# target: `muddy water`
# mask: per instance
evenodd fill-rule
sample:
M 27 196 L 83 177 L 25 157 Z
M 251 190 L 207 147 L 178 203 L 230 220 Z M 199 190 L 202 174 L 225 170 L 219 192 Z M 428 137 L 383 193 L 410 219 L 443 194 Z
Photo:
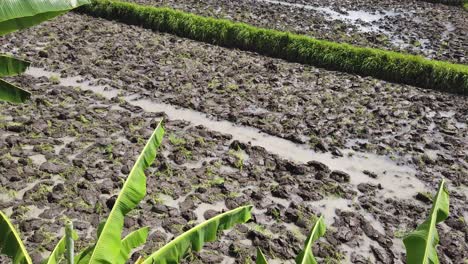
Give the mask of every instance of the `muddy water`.
M 351 182 L 357 185 L 362 182 L 373 182 L 377 184 L 381 184 L 384 188 L 382 192 L 384 196 L 397 196 L 401 198 L 409 198 L 418 190 L 423 190 L 424 185 L 414 177 L 415 171 L 409 167 L 399 166 L 394 162 L 387 158 L 371 154 L 356 153 L 352 156 L 347 156 L 352 151 L 342 150 L 346 157 L 334 158 L 329 154 L 317 153 L 310 150 L 307 146 L 299 145 L 283 139 L 265 134 L 256 129 L 238 126 L 226 121 L 218 121 L 208 118 L 205 114 L 186 109 L 181 109 L 171 105 L 155 102 L 145 99 L 138 99 L 134 96 L 123 97 L 131 104 L 142 107 L 147 112 L 164 112 L 172 119 L 181 119 L 190 121 L 194 125 L 203 125 L 212 130 L 233 135 L 233 138 L 243 142 L 250 142 L 254 145 L 264 147 L 267 151 L 300 163 L 316 160 L 323 162 L 333 169 L 343 170 L 351 175 Z M 336 215 L 336 209 L 347 210 L 352 206 L 349 201 L 338 198 L 329 198 L 312 203 L 325 216 L 328 223 L 334 222 Z M 85 90 L 91 90 L 102 95 L 107 98 L 112 98 L 120 94 L 118 90 L 100 86 L 92 86 L 87 82 L 79 83 L 79 77 L 61 79 L 62 84 L 75 87 L 79 86 Z M 203 215 L 206 210 L 213 209 L 219 211 L 226 208 L 222 202 L 215 204 L 202 204 L 197 207 L 196 214 L 199 221 L 204 219 Z M 176 200 L 169 196 L 159 195 L 165 205 L 178 208 L 180 203 L 187 197 L 181 197 Z M 371 216 L 360 210 L 365 217 L 375 228 L 383 233 L 383 228 Z M 379 175 L 378 179 L 372 179 L 362 173 L 363 170 L 370 170 Z M 52 76 L 53 73 L 33 69 L 33 74 L 41 76 Z M 287 208 L 289 201 L 269 196 L 275 203 L 284 204 Z M 364 245 L 369 242 L 363 240 Z M 194 164 L 196 168 L 200 164 Z
M 223 210 L 227 210 L 227 208 L 225 205 L 224 201 L 220 201 L 213 204 L 205 203 L 198 205 L 197 209 L 194 210 L 195 215 L 197 216 L 197 220 L 200 222 L 202 222 L 206 220 L 204 216 L 204 213 L 208 210 L 214 210 L 218 212 L 220 212 Z
M 240 126 L 225 120 L 213 120 L 203 113 L 187 109 L 179 108 L 175 106 L 146 99 L 139 99 L 135 96 L 124 96 L 125 100 L 132 105 L 141 107 L 146 112 L 165 112 L 171 120 L 189 120 L 194 126 L 202 125 L 211 130 L 226 134 L 231 134 L 234 140 L 250 143 L 264 148 L 269 152 L 298 163 L 305 163 L 312 160 L 322 162 L 334 170 L 344 171 L 349 174 L 351 183 L 355 185 L 362 183 L 373 183 L 382 187 L 379 193 L 385 197 L 397 197 L 402 199 L 411 198 L 416 192 L 424 190 L 424 184 L 415 177 L 416 172 L 414 168 L 404 165 L 400 165 L 389 158 L 369 153 L 359 153 L 349 150 L 341 150 L 344 155 L 343 157 L 336 157 L 329 153 L 320 153 L 312 151 L 307 145 L 300 145 L 284 139 L 266 134 L 255 128 Z M 109 99 L 122 94 L 119 90 L 110 88 L 106 86 L 98 86 L 90 85 L 90 81 L 79 82 L 83 77 L 69 77 L 60 79 L 61 84 L 65 86 L 79 87 L 84 90 L 90 90 Z M 58 76 L 55 73 L 32 67 L 26 73 L 35 77 L 44 77 Z M 364 169 L 377 174 L 377 178 L 371 178 L 363 173 Z
M 371 32 L 380 30 L 378 26 L 370 25 L 364 25 L 358 22 L 372 23 L 378 21 L 387 17 L 396 16 L 401 13 L 388 10 L 384 10 L 378 13 L 374 13 L 366 11 L 360 10 L 355 11 L 353 10 L 346 11 L 346 13 L 340 13 L 335 11 L 329 7 L 318 7 L 314 6 L 295 3 L 291 3 L 282 1 L 268 0 L 256 0 L 254 1 L 286 6 L 294 8 L 298 8 L 302 9 L 315 11 L 324 14 L 328 20 L 338 20 L 345 21 L 354 25 L 358 27 L 361 31 L 366 32 Z
M 55 146 L 55 150 L 54 148 L 56 154 L 59 155 L 61 150 L 65 148 L 66 145 L 70 143 L 75 141 L 77 139 L 74 137 L 65 136 L 67 137 L 60 138 L 64 143 L 58 146 Z
M 269 152 L 298 163 L 305 163 L 312 160 L 319 161 L 327 165 L 333 170 L 340 170 L 349 174 L 351 183 L 355 185 L 362 183 L 370 183 L 379 184 L 383 187 L 378 194 L 385 197 L 397 197 L 401 199 L 411 198 L 418 191 L 424 191 L 424 184 L 415 177 L 416 172 L 413 168 L 398 164 L 389 158 L 369 153 L 357 153 L 347 149 L 341 150 L 343 157 L 335 157 L 328 153 L 318 153 L 313 151 L 306 145 L 300 145 L 284 139 L 266 134 L 254 128 L 242 126 L 223 120 L 213 120 L 205 114 L 188 109 L 179 108 L 172 105 L 152 101 L 148 99 L 140 99 L 138 95 L 127 95 L 119 90 L 104 86 L 95 86 L 90 83 L 98 83 L 94 80 L 90 81 L 82 81 L 83 77 L 60 78 L 61 84 L 65 86 L 79 87 L 83 90 L 89 90 L 99 94 L 108 99 L 118 96 L 132 105 L 141 107 L 146 112 L 165 112 L 171 120 L 188 120 L 194 125 L 202 125 L 211 130 L 230 135 L 236 140 L 265 148 Z M 352 209 L 354 202 L 336 197 L 328 197 L 319 201 L 309 203 L 318 209 L 320 213 L 324 215 L 327 223 L 335 222 L 337 208 L 346 211 Z M 224 201 L 212 204 L 204 203 L 198 205 L 195 211 L 198 221 L 204 220 L 203 214 L 210 209 L 221 211 L 226 208 Z M 166 206 L 177 208 L 191 193 L 177 199 L 159 193 L 159 197 Z M 354 208 L 377 230 L 381 233 L 385 233 L 384 227 L 370 214 L 359 208 Z M 32 67 L 27 73 L 36 77 L 44 77 L 58 76 L 55 73 Z M 378 247 L 377 243 L 369 240 L 366 236 L 362 236 L 359 243 L 365 250 L 371 245 Z M 290 201 L 274 197 L 267 197 L 273 202 L 288 207 Z M 347 248 L 345 244 L 342 248 L 345 252 L 345 259 L 350 260 L 350 254 L 357 249 Z M 363 173 L 365 169 L 378 175 L 376 179 L 371 178 Z M 203 162 L 209 160 L 202 160 L 190 165 L 194 168 L 201 167 Z M 250 159 L 246 153 L 238 153 L 246 160 Z M 65 144 L 72 139 L 61 138 Z M 229 258 L 222 263 L 231 263 Z M 259 209 L 253 213 L 263 213 Z M 293 230 L 294 226 L 285 227 Z M 19 196 L 25 194 L 23 189 Z M 438 113 L 449 115 L 452 113 Z
M 294 9 L 309 10 L 323 15 L 326 20 L 331 21 L 338 20 L 357 27 L 358 30 L 364 33 L 380 33 L 386 35 L 389 39 L 391 44 L 397 48 L 403 49 L 414 48 L 414 44 L 415 43 L 419 43 L 418 48 L 423 54 L 429 55 L 437 52 L 433 46 L 432 39 L 420 37 L 413 43 L 406 38 L 397 37 L 398 33 L 393 30 L 390 30 L 384 25 L 394 18 L 400 16 L 408 20 L 412 20 L 418 23 L 422 23 L 426 19 L 417 15 L 412 11 L 398 11 L 387 9 L 381 9 L 377 11 L 353 10 L 348 10 L 341 8 L 344 12 L 337 12 L 332 7 L 324 6 L 315 6 L 311 5 L 272 0 L 251 0 L 254 2 L 260 2 L 289 7 L 289 8 Z M 444 25 L 445 29 L 440 35 L 440 41 L 449 41 L 451 33 L 457 29 L 454 24 L 450 22 L 446 22 Z
M 407 166 L 400 166 L 388 158 L 369 153 L 364 154 L 360 153 L 356 153 L 349 150 L 342 150 L 344 157 L 337 158 L 329 153 L 318 153 L 311 150 L 305 145 L 300 145 L 284 139 L 266 134 L 261 132 L 257 129 L 243 126 L 239 126 L 227 121 L 212 120 L 202 113 L 186 109 L 181 109 L 169 104 L 159 103 L 146 99 L 139 100 L 130 100 L 129 103 L 133 105 L 142 107 L 145 111 L 152 112 L 164 112 L 168 115 L 170 119 L 181 119 L 190 121 L 194 125 L 202 125 L 211 130 L 227 134 L 233 135 L 233 138 L 242 142 L 249 142 L 253 145 L 260 146 L 264 148 L 271 153 L 277 154 L 281 157 L 300 163 L 305 163 L 312 160 L 319 161 L 333 169 L 345 171 L 351 175 L 351 183 L 356 185 L 369 182 L 376 184 L 380 184 L 384 189 L 386 196 L 397 196 L 401 198 L 408 198 L 414 194 L 415 190 L 423 190 L 425 185 L 415 177 L 415 170 Z M 380 176 L 376 179 L 370 178 L 362 172 L 365 170 L 369 170 Z
M 29 157 L 35 165 L 39 166 L 43 163 L 47 161 L 47 160 L 45 156 L 45 155 L 40 154 L 36 154 L 36 155 L 29 156 Z

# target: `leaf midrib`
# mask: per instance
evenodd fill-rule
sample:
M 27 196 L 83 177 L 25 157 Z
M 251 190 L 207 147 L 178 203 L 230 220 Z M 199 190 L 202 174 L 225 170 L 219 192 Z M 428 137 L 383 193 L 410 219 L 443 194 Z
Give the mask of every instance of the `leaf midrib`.
M 313 228 L 311 233 L 310 234 L 310 240 L 308 242 L 304 251 L 303 259 L 301 260 L 301 264 L 306 264 L 305 261 L 308 251 L 312 250 L 311 249 L 311 246 L 313 242 L 313 237 L 315 233 L 316 232 L 321 220 L 322 220 L 323 216 L 322 214 L 315 224 L 314 228 Z
M 135 166 L 140 163 L 141 159 L 145 156 L 146 149 L 153 143 L 153 139 L 156 135 L 156 132 L 158 132 L 160 128 L 161 124 L 160 122 L 157 127 L 146 144 L 138 158 L 129 174 L 129 176 L 126 180 L 123 187 L 122 188 L 121 192 L 122 194 L 124 189 L 125 190 L 130 181 L 129 182 L 129 178 L 134 177 L 132 176 L 134 172 L 140 166 Z M 102 231 L 101 230 L 101 234 L 100 238 L 104 237 L 102 236 L 108 228 L 109 225 L 106 223 L 110 220 L 110 216 L 114 213 L 114 210 L 117 210 L 117 205 L 120 201 L 123 196 L 119 195 L 110 213 L 105 225 Z M 96 244 L 90 259 L 90 264 L 94 257 L 97 249 L 101 242 L 101 239 L 99 239 Z M 121 242 L 119 239 L 119 244 L 121 244 Z M 146 192 L 146 187 L 145 189 L 145 194 Z
M 184 233 L 173 240 L 161 248 L 153 254 L 149 256 L 145 262 L 142 263 L 145 264 L 151 264 L 148 261 L 156 257 L 162 253 L 159 252 L 164 252 L 174 244 L 179 241 L 196 231 L 207 225 L 217 219 L 219 219 L 225 216 L 225 215 L 237 213 L 237 212 L 246 209 L 244 208 L 252 207 L 252 205 L 248 205 L 230 211 L 224 212 L 226 213 L 221 214 L 199 224 L 190 230 Z
M 428 253 L 430 249 L 432 246 L 432 239 L 429 241 L 430 238 L 432 238 L 433 228 L 435 231 L 436 227 L 435 225 L 436 225 L 437 217 L 438 209 L 437 211 L 438 206 L 438 202 L 441 194 L 444 190 L 445 179 L 441 181 L 440 187 L 437 194 L 435 198 L 434 205 L 432 209 L 431 216 L 430 224 L 428 234 L 426 240 L 426 245 L 424 253 L 423 264 L 429 264 L 428 259 Z

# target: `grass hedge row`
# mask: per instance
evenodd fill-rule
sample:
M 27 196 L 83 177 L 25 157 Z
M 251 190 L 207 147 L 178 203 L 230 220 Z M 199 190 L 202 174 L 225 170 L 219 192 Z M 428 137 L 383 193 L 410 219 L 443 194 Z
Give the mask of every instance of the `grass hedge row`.
M 99 17 L 116 20 L 124 23 L 142 26 L 147 28 L 217 45 L 251 51 L 270 56 L 301 63 L 308 64 L 323 68 L 374 77 L 392 82 L 401 83 L 432 89 L 466 95 L 468 94 L 468 66 L 439 61 L 428 60 L 421 57 L 376 49 L 356 47 L 351 45 L 319 40 L 306 36 L 255 27 L 242 23 L 235 23 L 231 21 L 204 17 L 168 8 L 161 8 L 125 2 L 106 0 L 93 0 L 93 4 L 82 7 L 77 11 Z

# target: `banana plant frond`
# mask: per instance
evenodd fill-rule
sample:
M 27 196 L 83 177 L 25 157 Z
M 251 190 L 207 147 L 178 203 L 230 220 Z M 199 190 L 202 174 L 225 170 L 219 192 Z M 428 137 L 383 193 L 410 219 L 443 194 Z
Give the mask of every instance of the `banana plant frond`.
M 119 254 L 122 246 L 121 238 L 125 215 L 136 207 L 146 194 L 146 180 L 145 171 L 153 162 L 156 156 L 157 150 L 161 143 L 164 135 L 164 130 L 162 126 L 162 122 L 160 122 L 143 149 L 135 164 L 125 182 L 105 223 L 103 227 L 92 254 L 88 263 L 112 264 Z

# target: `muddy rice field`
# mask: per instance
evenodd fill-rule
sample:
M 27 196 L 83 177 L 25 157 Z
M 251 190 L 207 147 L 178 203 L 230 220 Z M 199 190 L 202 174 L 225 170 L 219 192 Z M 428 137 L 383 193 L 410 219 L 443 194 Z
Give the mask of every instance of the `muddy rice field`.
M 429 3 L 419 0 L 373 0 L 369 1 L 357 0 L 334 0 L 325 2 L 316 0 L 289 0 L 285 1 L 269 0 L 208 0 L 204 1 L 192 0 L 129 0 L 141 4 L 170 7 L 201 15 L 227 19 L 263 27 L 309 35 L 321 39 L 349 43 L 361 46 L 367 46 L 416 54 L 431 58 L 467 64 L 468 51 L 468 13 L 460 7 Z
M 50 252 L 63 233 L 63 219 L 72 218 L 80 237 L 78 248 L 94 239 L 95 229 L 110 211 L 118 193 L 135 160 L 158 121 L 164 118 L 167 132 L 155 164 L 148 172 L 148 195 L 125 221 L 125 232 L 150 225 L 152 232 L 142 252 L 150 253 L 194 225 L 222 211 L 249 203 L 255 206 L 252 220 L 225 233 L 218 242 L 208 243 L 202 252 L 189 254 L 184 263 L 253 263 L 257 246 L 275 263 L 292 263 L 303 244 L 314 217 L 323 214 L 328 228 L 326 236 L 315 243 L 313 250 L 320 263 L 404 263 L 404 248 L 401 237 L 425 219 L 431 207 L 430 194 L 435 192 L 440 179 L 447 178 L 450 194 L 450 217 L 438 227 L 440 239 L 438 250 L 441 263 L 465 263 L 468 258 L 468 126 L 468 101 L 466 97 L 391 83 L 372 78 L 321 69 L 233 49 L 228 49 L 75 13 L 69 13 L 52 21 L 0 39 L 0 50 L 30 59 L 34 64 L 25 74 L 9 80 L 33 92 L 32 102 L 23 105 L 0 104 L 0 207 L 18 226 L 36 263 Z M 219 17 L 306 34 L 323 39 L 409 52 L 437 59 L 467 64 L 468 13 L 458 7 L 415 1 L 374 0 L 331 1 L 329 8 L 312 1 L 174 1 L 138 0 L 139 3 L 169 6 L 199 14 Z

